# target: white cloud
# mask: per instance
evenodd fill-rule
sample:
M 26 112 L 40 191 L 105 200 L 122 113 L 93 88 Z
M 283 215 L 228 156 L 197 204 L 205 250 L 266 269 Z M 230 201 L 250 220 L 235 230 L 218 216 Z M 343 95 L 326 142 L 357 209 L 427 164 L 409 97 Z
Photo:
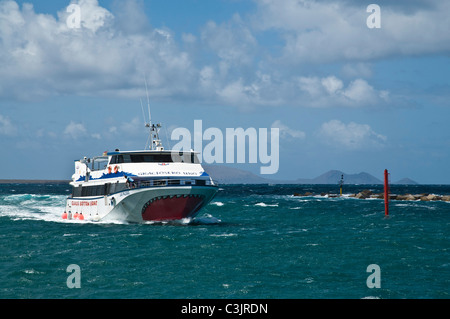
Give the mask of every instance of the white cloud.
M 351 101 L 358 103 L 363 102 L 368 102 L 372 101 L 376 99 L 376 93 L 372 86 L 370 86 L 365 80 L 359 79 L 355 79 L 357 80 L 352 81 L 347 88 L 342 94 Z
M 72 121 L 65 127 L 64 134 L 72 138 L 73 139 L 77 139 L 82 138 L 87 136 L 87 130 L 83 124 L 81 123 L 76 123 Z
M 242 78 L 231 82 L 223 81 L 220 86 L 216 84 L 216 89 L 215 93 L 220 100 L 229 105 L 238 106 L 245 109 L 249 106 L 261 105 L 268 106 L 277 106 L 286 101 L 281 92 L 286 89 L 282 87 L 285 83 L 277 84 L 272 83 L 271 76 L 260 72 L 257 72 L 251 80 L 246 81 Z
M 87 95 L 144 96 L 144 76 L 147 76 L 150 94 L 156 96 L 186 93 L 195 73 L 188 55 L 178 48 L 169 30 L 157 29 L 150 30 L 143 20 L 142 13 L 137 7 L 138 2 L 128 1 L 120 5 L 121 10 L 117 18 L 110 12 L 99 5 L 96 0 L 79 0 L 72 2 L 81 6 L 81 29 L 69 28 L 65 21 L 71 13 L 62 8 L 56 18 L 51 15 L 35 13 L 31 4 L 24 4 L 21 8 L 15 1 L 0 1 L 0 76 L 1 98 L 8 98 L 32 100 L 41 97 L 63 94 Z M 127 29 L 123 26 L 133 24 L 137 18 L 140 22 L 140 28 Z
M 95 134 L 91 134 L 91 137 L 95 139 L 100 140 L 102 139 L 102 136 L 98 133 L 93 133 Z
M 366 19 L 371 14 L 366 12 L 367 5 L 350 1 L 320 1 L 305 0 L 301 1 L 287 0 L 265 0 L 258 2 L 258 11 L 252 20 L 255 28 L 262 30 L 276 30 L 285 40 L 282 59 L 291 63 L 346 61 L 367 61 L 395 55 L 399 56 L 438 53 L 447 53 L 450 49 L 450 21 L 447 16 L 450 11 L 450 3 L 446 1 L 429 1 L 430 5 L 423 3 L 418 5 L 402 2 L 400 6 L 393 1 L 380 3 L 381 11 L 381 29 L 369 29 L 366 24 Z M 415 8 L 408 10 L 410 6 Z
M 323 78 L 321 81 L 322 86 L 325 87 L 325 88 L 329 94 L 334 94 L 338 91 L 340 91 L 343 87 L 343 82 L 339 79 L 334 76 L 330 76 L 326 78 Z
M 76 3 L 79 5 L 81 14 L 81 27 L 88 29 L 95 33 L 98 29 L 104 26 L 113 19 L 113 15 L 107 10 L 99 6 L 98 1 L 96 0 L 78 0 Z M 62 13 L 58 14 L 66 21 L 68 12 L 66 10 L 66 14 Z
M 19 5 L 13 1 L 0 1 L 0 99 L 19 99 L 34 100 L 56 95 L 106 96 L 139 98 L 145 96 L 144 77 L 148 80 L 150 98 L 192 99 L 203 102 L 244 108 L 263 106 L 361 107 L 386 103 L 390 92 L 374 87 L 369 79 L 372 74 L 370 61 L 392 55 L 407 55 L 448 52 L 450 48 L 449 22 L 444 13 L 450 4 L 437 3 L 424 10 L 400 11 L 397 6 L 382 3 L 382 29 L 369 30 L 365 23 L 368 14 L 363 6 L 352 1 L 311 1 L 265 0 L 256 2 L 256 11 L 242 18 L 238 13 L 222 23 L 208 21 L 198 34 L 184 33 L 178 35 L 168 28 L 152 28 L 145 13 L 143 0 L 116 1 L 110 11 L 102 7 L 97 0 L 71 0 L 81 6 L 81 29 L 70 29 L 65 21 L 70 14 L 62 7 L 57 16 L 36 13 L 30 4 Z M 342 68 L 343 80 L 334 75 L 327 76 L 305 73 L 297 66 L 330 61 L 345 61 Z
M 359 107 L 373 105 L 378 105 L 386 102 L 388 98 L 389 92 L 375 89 L 365 80 L 361 79 L 356 79 L 352 81 L 345 87 L 343 81 L 335 76 L 332 75 L 324 78 L 314 77 L 299 77 L 297 80 L 298 87 L 306 93 L 304 101 L 307 106 L 318 107 L 343 106 L 348 107 Z
M 302 131 L 298 130 L 295 130 L 290 128 L 284 124 L 279 120 L 277 120 L 270 126 L 273 128 L 279 128 L 280 136 L 282 138 L 286 138 L 291 137 L 297 139 L 305 139 L 306 135 L 306 133 Z
M 102 135 L 99 133 L 89 133 L 87 129 L 84 124 L 71 121 L 65 128 L 63 134 L 75 140 L 76 140 L 89 137 L 93 139 L 100 140 L 102 139 Z
M 257 42 L 250 29 L 240 17 L 238 14 L 235 14 L 230 21 L 219 25 L 212 21 L 209 21 L 204 28 L 201 35 L 202 40 L 212 51 L 216 55 L 220 58 L 221 66 L 221 71 L 224 76 L 227 73 L 231 67 L 252 64 L 254 60 L 254 55 L 256 52 L 257 46 Z
M 332 120 L 325 123 L 323 123 L 319 131 L 319 135 L 325 143 L 332 145 L 343 147 L 347 149 L 355 149 L 376 147 L 377 148 L 383 146 L 387 140 L 386 136 L 374 132 L 370 126 L 366 124 L 360 124 L 352 122 L 346 124 L 338 120 Z
M 13 125 L 8 117 L 5 117 L 0 114 L 0 135 L 12 136 L 16 134 L 17 132 L 17 128 Z
M 196 43 L 197 42 L 197 38 L 193 34 L 189 33 L 182 33 L 182 39 L 184 43 L 189 44 L 191 45 Z

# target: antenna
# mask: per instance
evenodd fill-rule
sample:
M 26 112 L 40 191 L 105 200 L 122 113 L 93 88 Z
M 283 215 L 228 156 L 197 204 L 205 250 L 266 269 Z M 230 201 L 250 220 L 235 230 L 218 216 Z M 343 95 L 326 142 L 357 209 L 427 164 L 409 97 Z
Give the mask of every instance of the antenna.
M 147 103 L 149 115 L 149 123 L 151 126 L 151 115 L 150 108 L 149 97 L 147 85 L 146 77 L 144 77 L 145 83 L 146 93 L 147 99 Z
M 140 99 L 142 112 L 143 114 L 145 126 L 147 128 L 149 128 L 149 136 L 146 144 L 145 149 L 156 150 L 160 150 L 160 151 L 164 149 L 161 142 L 159 138 L 159 129 L 161 128 L 161 124 L 156 124 L 156 125 L 151 123 L 151 114 L 149 98 L 148 87 L 146 79 L 146 77 L 144 77 L 146 92 L 147 100 L 147 104 L 149 117 L 149 121 L 147 122 L 145 118 L 145 114 L 142 99 Z
M 141 107 L 144 121 L 144 125 L 145 127 L 149 127 L 150 126 L 149 123 L 148 124 L 145 118 L 145 114 L 143 106 L 142 99 L 140 99 Z

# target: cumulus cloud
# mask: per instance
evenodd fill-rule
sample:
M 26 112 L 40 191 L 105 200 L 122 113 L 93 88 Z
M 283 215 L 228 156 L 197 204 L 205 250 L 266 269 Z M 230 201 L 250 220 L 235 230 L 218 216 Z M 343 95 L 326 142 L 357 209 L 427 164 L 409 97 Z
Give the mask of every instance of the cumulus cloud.
M 0 114 L 0 135 L 12 136 L 16 134 L 17 132 L 17 130 L 15 126 L 13 125 L 8 117 L 4 117 L 4 116 Z
M 360 124 L 352 122 L 346 124 L 338 120 L 332 120 L 325 123 L 323 123 L 319 131 L 319 136 L 328 144 L 343 147 L 347 149 L 358 149 L 368 147 L 380 147 L 384 145 L 388 137 L 377 133 L 367 124 Z
M 98 5 L 98 0 L 79 0 L 76 2 L 72 2 L 79 6 L 80 12 L 80 27 L 90 30 L 95 33 L 99 28 L 103 27 L 113 19 L 113 15 L 107 10 L 103 8 Z M 58 13 L 60 20 L 66 21 L 74 11 L 67 10 Z M 70 27 L 70 22 L 68 26 Z
M 277 30 L 285 40 L 282 58 L 290 63 L 349 61 L 368 61 L 394 55 L 399 56 L 450 52 L 450 21 L 447 16 L 450 11 L 450 3 L 446 1 L 387 1 L 377 2 L 381 8 L 381 29 L 369 29 L 366 24 L 366 20 L 370 14 L 366 12 L 367 4 L 363 4 L 359 1 L 320 1 L 305 0 L 301 1 L 287 0 L 265 0 L 258 2 L 258 13 L 253 19 L 255 27 L 261 30 Z
M 295 130 L 290 128 L 284 124 L 279 120 L 277 120 L 270 126 L 273 128 L 279 128 L 280 137 L 283 138 L 288 138 L 290 137 L 296 139 L 303 139 L 306 137 L 306 133 L 302 131 L 298 130 Z
M 65 128 L 63 132 L 64 135 L 74 140 L 77 140 L 85 138 L 90 138 L 100 140 L 102 139 L 102 135 L 99 133 L 89 133 L 88 129 L 86 128 L 84 124 L 71 121 Z
M 179 49 L 168 30 L 153 29 L 149 32 L 149 27 L 137 6 L 140 2 L 130 1 L 120 5 L 121 10 L 117 17 L 111 12 L 100 6 L 97 0 L 79 0 L 72 3 L 80 6 L 81 18 L 80 28 L 69 27 L 67 20 L 71 13 L 62 8 L 56 17 L 49 15 L 36 13 L 32 5 L 24 3 L 21 8 L 15 1 L 0 1 L 0 79 L 1 94 L 3 98 L 32 99 L 60 94 L 132 96 L 142 95 L 144 76 L 147 76 L 151 95 L 181 94 L 187 91 L 191 64 L 188 55 Z M 124 27 L 135 24 L 133 28 Z M 136 27 L 135 21 L 141 22 Z
M 365 7 L 356 1 L 265 0 L 256 2 L 256 10 L 243 18 L 237 13 L 224 22 L 207 21 L 198 34 L 185 33 L 176 35 L 170 28 L 156 28 L 151 26 L 145 13 L 143 0 L 116 1 L 109 11 L 102 7 L 97 0 L 72 0 L 81 10 L 80 28 L 69 28 L 67 21 L 71 14 L 63 6 L 56 16 L 36 13 L 31 4 L 18 5 L 15 1 L 0 0 L 0 99 L 20 99 L 33 100 L 58 95 L 106 96 L 139 98 L 145 96 L 144 77 L 148 80 L 150 98 L 157 97 L 198 101 L 245 108 L 249 106 L 282 106 L 287 105 L 321 107 L 359 107 L 387 102 L 391 92 L 375 87 L 370 81 L 372 61 L 385 57 L 450 52 L 450 23 L 446 16 L 450 8 L 450 3 L 442 1 L 428 1 L 432 5 L 424 6 L 417 0 L 409 11 L 388 2 L 380 3 L 382 11 L 382 29 L 367 29 Z M 303 74 L 298 66 L 312 63 L 345 62 L 341 70 L 344 77 Z M 269 41 L 275 43 L 276 51 L 264 45 Z
M 211 51 L 220 58 L 219 67 L 222 75 L 226 75 L 233 66 L 243 66 L 253 64 L 257 46 L 257 42 L 252 32 L 238 14 L 235 14 L 230 21 L 219 25 L 212 21 L 209 21 L 203 29 L 201 36 L 202 40 Z
M 76 123 L 72 121 L 65 127 L 64 134 L 72 138 L 73 139 L 77 139 L 85 137 L 88 135 L 87 129 L 85 127 L 82 123 Z
M 305 93 L 305 104 L 314 107 L 339 106 L 346 106 L 348 107 L 361 106 L 377 105 L 388 102 L 389 92 L 385 90 L 377 90 L 370 85 L 369 85 L 367 81 L 362 79 L 356 79 L 352 81 L 345 87 L 343 81 L 335 76 L 332 75 L 324 78 L 314 77 L 299 77 L 297 80 L 298 87 Z

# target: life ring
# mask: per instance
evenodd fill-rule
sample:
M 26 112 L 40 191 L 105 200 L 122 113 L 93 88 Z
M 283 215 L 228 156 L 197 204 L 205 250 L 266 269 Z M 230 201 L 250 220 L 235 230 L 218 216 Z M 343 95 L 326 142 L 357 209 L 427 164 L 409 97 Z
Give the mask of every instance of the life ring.
M 108 174 L 111 174 L 112 170 L 111 166 L 108 166 Z
M 117 174 L 119 170 L 119 167 L 116 165 L 114 168 L 114 173 Z

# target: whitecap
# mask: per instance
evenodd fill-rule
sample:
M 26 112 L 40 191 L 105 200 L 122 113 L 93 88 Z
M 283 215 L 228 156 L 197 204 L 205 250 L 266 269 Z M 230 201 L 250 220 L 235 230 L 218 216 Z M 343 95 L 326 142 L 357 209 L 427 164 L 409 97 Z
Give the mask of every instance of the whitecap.
M 278 207 L 278 203 L 274 204 L 267 204 L 263 202 L 258 202 L 260 203 L 257 203 L 253 206 L 266 207 Z
M 220 206 L 224 206 L 224 203 L 222 202 L 211 202 L 212 205 Z
M 32 269 L 27 269 L 23 271 L 24 273 L 29 274 L 44 274 L 44 272 L 42 272 Z
M 217 224 L 221 222 L 221 220 L 209 214 L 205 214 L 207 215 L 197 217 L 193 219 L 192 224 L 205 224 L 203 225 L 212 224 Z
M 237 234 L 233 233 L 227 233 L 223 234 L 212 234 L 209 236 L 214 237 L 230 237 L 237 236 Z

